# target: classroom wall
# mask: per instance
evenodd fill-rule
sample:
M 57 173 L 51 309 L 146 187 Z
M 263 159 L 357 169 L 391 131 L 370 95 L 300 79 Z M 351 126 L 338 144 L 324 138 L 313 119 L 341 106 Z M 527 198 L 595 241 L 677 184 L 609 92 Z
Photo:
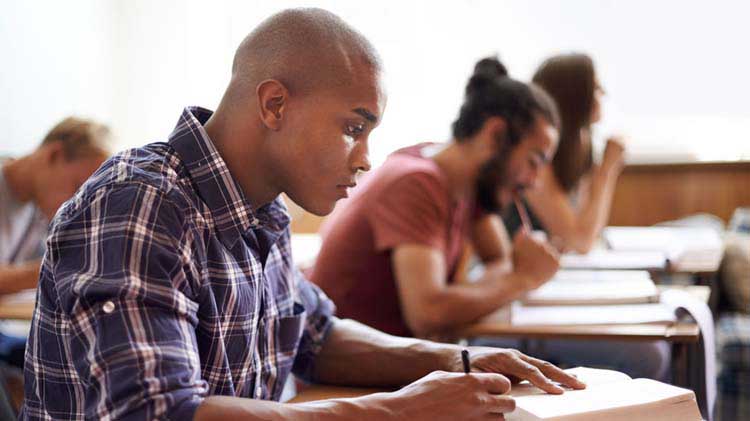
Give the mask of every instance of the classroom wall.
M 0 155 L 14 155 L 31 151 L 55 123 L 70 114 L 96 118 L 111 123 L 114 115 L 113 64 L 114 55 L 111 47 L 113 38 L 113 3 L 96 0 L 78 0 L 74 1 L 3 1 L 0 16 L 0 122 L 3 133 L 0 137 Z
M 750 68 L 750 56 L 742 53 L 750 28 L 743 22 L 750 11 L 750 3 L 733 1 L 635 1 L 593 0 L 529 2 L 525 0 L 436 2 L 423 0 L 404 2 L 360 2 L 328 0 L 219 0 L 208 2 L 193 0 L 68 0 L 4 0 L 0 23 L 0 86 L 4 101 L 0 101 L 0 122 L 7 132 L 0 140 L 0 154 L 19 153 L 30 149 L 51 125 L 66 114 L 75 113 L 99 118 L 112 125 L 122 148 L 165 138 L 183 106 L 191 103 L 215 108 L 228 79 L 233 50 L 244 35 L 266 16 L 284 7 L 318 5 L 339 14 L 367 35 L 380 50 L 386 63 L 389 103 L 383 124 L 373 133 L 371 151 L 375 166 L 382 162 L 390 151 L 416 141 L 446 140 L 461 101 L 462 90 L 476 58 L 499 52 L 513 75 L 526 80 L 546 55 L 578 49 L 594 55 L 607 93 L 603 121 L 597 131 L 601 136 L 616 130 L 631 135 L 632 160 L 721 159 L 750 158 L 750 119 L 745 102 L 750 93 L 750 84 L 744 83 Z
M 738 163 L 705 163 L 633 165 L 626 167 L 618 180 L 611 211 L 609 225 L 646 226 L 677 219 L 699 213 L 708 213 L 719 217 L 727 224 L 737 207 L 750 207 L 750 161 Z

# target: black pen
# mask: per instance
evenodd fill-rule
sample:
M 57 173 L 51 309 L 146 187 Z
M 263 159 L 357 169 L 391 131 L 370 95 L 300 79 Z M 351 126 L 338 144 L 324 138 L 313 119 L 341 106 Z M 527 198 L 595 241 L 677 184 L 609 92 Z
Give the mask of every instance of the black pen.
M 470 365 L 469 352 L 467 349 L 463 349 L 461 352 L 462 359 L 464 371 L 464 373 L 469 374 L 470 372 Z

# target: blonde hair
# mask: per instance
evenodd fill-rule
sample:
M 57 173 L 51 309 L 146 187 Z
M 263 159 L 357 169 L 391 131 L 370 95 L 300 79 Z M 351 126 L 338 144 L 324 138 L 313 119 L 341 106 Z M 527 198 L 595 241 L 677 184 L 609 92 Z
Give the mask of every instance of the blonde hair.
M 42 145 L 46 145 L 54 142 L 62 142 L 65 158 L 70 160 L 97 155 L 101 155 L 108 156 L 111 152 L 111 130 L 105 125 L 92 120 L 73 117 L 67 117 L 52 128 L 43 139 Z

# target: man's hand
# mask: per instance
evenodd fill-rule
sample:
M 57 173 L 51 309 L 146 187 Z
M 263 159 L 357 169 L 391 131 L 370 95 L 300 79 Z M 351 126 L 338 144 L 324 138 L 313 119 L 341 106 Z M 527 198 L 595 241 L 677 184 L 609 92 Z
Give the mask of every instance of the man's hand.
M 576 378 L 550 363 L 545 361 L 528 356 L 514 349 L 509 349 L 485 347 L 469 347 L 472 372 L 499 373 L 509 378 L 511 382 L 515 383 L 526 380 L 548 393 L 555 394 L 562 394 L 563 390 L 557 383 L 576 389 L 585 389 L 585 384 Z M 452 368 L 453 371 L 463 371 L 463 366 L 457 353 L 455 362 Z
M 524 287 L 528 290 L 535 289 L 551 278 L 555 274 L 559 268 L 559 257 L 557 251 L 549 244 L 534 238 L 524 229 L 519 229 L 513 239 L 513 252 L 514 272 L 525 275 L 526 281 Z
M 505 394 L 510 390 L 510 381 L 504 376 L 494 373 L 478 373 L 470 374 L 435 371 L 395 392 L 382 402 L 388 409 L 388 413 L 395 419 L 424 420 L 466 420 L 485 419 L 502 420 L 502 414 L 515 410 L 515 401 Z

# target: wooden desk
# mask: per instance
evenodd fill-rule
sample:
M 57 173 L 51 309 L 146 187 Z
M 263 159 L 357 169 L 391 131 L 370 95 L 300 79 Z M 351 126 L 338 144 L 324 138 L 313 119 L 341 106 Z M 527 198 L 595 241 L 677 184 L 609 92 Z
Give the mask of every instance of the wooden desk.
M 547 339 L 627 340 L 643 341 L 648 340 L 665 340 L 675 343 L 693 343 L 699 340 L 700 330 L 696 323 L 688 322 L 654 323 L 642 324 L 602 324 L 580 325 L 530 325 L 516 326 L 506 321 L 487 319 L 456 330 L 450 336 L 455 338 L 470 339 L 486 336 L 503 337 L 513 337 Z M 707 302 L 710 294 L 710 288 L 705 286 L 659 286 L 660 290 L 678 289 L 683 290 L 693 295 L 703 302 Z
M 35 295 L 29 292 L 21 292 L 23 293 L 9 295 L 0 297 L 0 319 L 27 320 L 32 320 L 35 303 Z

